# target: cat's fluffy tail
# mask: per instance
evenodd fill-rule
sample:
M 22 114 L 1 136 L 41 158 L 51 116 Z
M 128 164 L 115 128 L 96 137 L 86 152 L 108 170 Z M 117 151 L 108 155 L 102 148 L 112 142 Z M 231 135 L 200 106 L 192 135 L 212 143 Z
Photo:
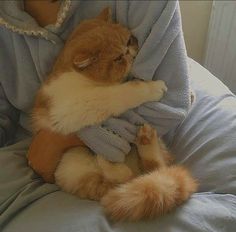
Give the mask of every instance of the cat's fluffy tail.
M 102 199 L 102 203 L 108 215 L 114 220 L 124 220 L 135 221 L 144 218 L 152 218 L 156 216 L 161 215 L 170 211 L 188 199 L 197 189 L 197 184 L 188 171 L 184 167 L 178 166 L 173 166 L 160 169 L 136 178 L 130 182 L 123 184 L 107 193 Z

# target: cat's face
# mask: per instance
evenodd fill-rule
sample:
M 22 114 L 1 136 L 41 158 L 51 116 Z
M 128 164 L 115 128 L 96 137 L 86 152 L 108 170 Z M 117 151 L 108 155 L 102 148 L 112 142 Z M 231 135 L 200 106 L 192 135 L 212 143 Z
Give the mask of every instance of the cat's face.
M 128 74 L 138 49 L 137 40 L 133 37 L 128 29 L 118 24 L 111 23 L 111 20 L 108 9 L 105 9 L 97 18 L 85 21 L 79 25 L 75 31 L 73 32 L 65 46 L 63 57 L 66 59 L 67 65 L 79 72 L 96 81 L 106 83 L 115 83 L 124 81 Z

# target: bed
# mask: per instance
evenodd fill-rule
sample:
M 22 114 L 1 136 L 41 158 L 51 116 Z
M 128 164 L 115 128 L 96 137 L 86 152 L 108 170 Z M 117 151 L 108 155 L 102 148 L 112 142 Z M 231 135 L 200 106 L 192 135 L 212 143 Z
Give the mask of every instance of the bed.
M 236 232 L 236 102 L 236 98 L 227 87 L 198 63 L 189 58 L 189 66 L 192 89 L 196 93 L 192 108 L 187 117 L 178 128 L 172 131 L 165 138 L 175 156 L 176 162 L 185 164 L 199 181 L 200 185 L 198 193 L 194 194 L 188 202 L 169 214 L 154 220 L 131 223 L 115 223 L 108 220 L 103 213 L 102 209 L 97 202 L 82 200 L 61 191 L 54 185 L 45 183 L 27 166 L 26 153 L 30 140 L 25 140 L 12 146 L 2 149 L 0 156 L 0 231 L 5 232 L 86 232 L 133 232 L 140 231 L 151 232 L 155 231 L 178 232 L 197 232 L 202 231 L 211 232 Z

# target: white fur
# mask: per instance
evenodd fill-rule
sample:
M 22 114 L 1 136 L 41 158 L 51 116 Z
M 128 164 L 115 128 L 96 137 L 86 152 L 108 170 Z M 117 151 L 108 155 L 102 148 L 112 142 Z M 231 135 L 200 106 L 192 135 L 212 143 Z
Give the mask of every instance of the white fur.
M 132 177 L 132 172 L 126 164 L 122 163 L 113 163 L 108 161 L 104 159 L 98 155 L 97 156 L 93 155 L 89 149 L 85 147 L 77 147 L 71 149 L 64 153 L 62 158 L 56 170 L 55 175 L 56 183 L 60 186 L 66 191 L 74 194 L 77 190 L 79 181 L 87 175 L 92 173 L 101 174 L 108 180 L 114 183 L 124 183 Z M 133 160 L 137 160 L 137 153 L 133 159 Z
M 66 191 L 71 193 L 75 193 L 78 189 L 78 184 L 81 178 L 82 178 L 88 174 L 92 173 L 101 172 L 98 167 L 96 163 L 96 158 L 91 153 L 88 148 L 82 147 L 79 147 L 71 149 L 65 153 L 64 154 L 62 159 L 56 170 L 55 174 L 55 178 L 58 185 L 62 187 Z
M 48 119 L 42 119 L 43 122 L 47 121 L 50 129 L 65 134 L 74 132 L 86 126 L 100 123 L 110 117 L 119 115 L 127 110 L 138 106 L 146 101 L 160 100 L 167 89 L 163 81 L 155 81 L 145 82 L 137 81 L 136 83 L 130 82 L 113 85 L 102 85 L 90 80 L 82 75 L 74 71 L 74 72 L 63 73 L 60 77 L 52 81 L 47 85 L 44 86 L 43 92 L 51 101 L 51 106 Z
M 111 182 L 116 183 L 123 183 L 129 180 L 133 177 L 133 173 L 131 170 L 126 164 L 122 163 L 113 163 L 106 160 L 101 156 L 99 155 L 97 155 L 97 162 L 102 171 L 104 177 Z

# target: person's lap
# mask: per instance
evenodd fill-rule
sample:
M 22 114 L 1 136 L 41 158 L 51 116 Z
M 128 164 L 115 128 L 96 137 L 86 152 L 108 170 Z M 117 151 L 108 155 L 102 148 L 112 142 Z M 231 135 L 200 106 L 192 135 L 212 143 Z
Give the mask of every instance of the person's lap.
M 19 214 L 21 211 L 23 209 L 33 202 L 49 193 L 56 191 L 58 188 L 54 185 L 46 184 L 28 167 L 26 155 L 30 140 L 28 139 L 8 147 L 2 148 L 0 150 L 0 167 L 1 165 L 0 174 L 0 227 L 9 222 L 14 216 Z
M 1 157 L 6 156 L 11 156 L 17 160 L 16 165 L 8 166 L 8 178 L 5 174 L 5 180 L 2 186 L 4 195 L 1 194 L 1 226 L 5 226 L 2 232 L 14 232 L 33 231 L 38 232 L 43 231 L 47 232 L 74 231 L 103 231 L 137 231 L 138 228 L 141 231 L 154 231 L 158 228 L 166 231 L 222 231 L 222 225 L 224 225 L 225 231 L 232 231 L 235 227 L 236 217 L 234 213 L 236 209 L 236 196 L 225 194 L 201 193 L 195 194 L 187 203 L 180 207 L 174 212 L 156 220 L 133 223 L 120 223 L 114 224 L 107 220 L 101 208 L 97 202 L 81 200 L 71 195 L 58 191 L 54 185 L 48 184 L 44 184 L 31 170 L 26 167 L 27 163 L 25 156 L 25 143 L 17 144 L 16 152 L 1 152 Z M 9 158 L 4 160 L 12 162 Z
M 120 223 L 114 224 L 107 220 L 99 204 L 95 202 L 83 200 L 62 192 L 54 185 L 44 183 L 27 165 L 26 153 L 30 141 L 24 141 L 9 147 L 0 150 L 0 228 L 5 226 L 3 231 L 36 231 L 58 231 L 129 231 L 153 231 L 157 228 L 161 230 L 172 231 L 233 231 L 236 225 L 236 181 L 236 159 L 235 155 L 236 147 L 236 114 L 231 109 L 236 107 L 236 99 L 224 86 L 219 83 L 204 70 L 195 68 L 195 63 L 191 71 L 197 98 L 189 115 L 174 133 L 171 147 L 176 158 L 176 162 L 185 164 L 199 181 L 200 185 L 199 193 L 195 194 L 188 202 L 169 215 L 148 222 L 128 223 Z

